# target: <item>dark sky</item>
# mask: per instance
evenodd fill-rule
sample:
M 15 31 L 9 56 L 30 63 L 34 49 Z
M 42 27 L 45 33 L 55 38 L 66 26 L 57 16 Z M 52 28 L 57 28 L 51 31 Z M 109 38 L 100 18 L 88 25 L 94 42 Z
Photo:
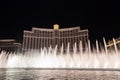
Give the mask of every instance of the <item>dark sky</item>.
M 22 42 L 22 38 L 23 30 L 31 30 L 33 26 L 36 27 L 48 28 L 52 28 L 52 25 L 57 23 L 58 24 L 60 25 L 60 29 L 61 28 L 80 26 L 82 30 L 83 29 L 88 29 L 89 31 L 91 41 L 96 39 L 101 40 L 103 36 L 108 40 L 113 38 L 113 37 L 117 38 L 120 37 L 120 28 L 119 30 L 120 24 L 120 7 L 119 2 L 111 1 L 104 1 L 99 2 L 98 0 L 94 1 L 90 0 L 77 0 L 79 1 L 71 0 L 58 0 L 37 0 L 39 1 L 33 0 L 19 0 L 13 1 L 9 0 L 9 1 L 1 6 L 0 17 L 0 38 L 7 38 L 16 39 L 20 42 Z

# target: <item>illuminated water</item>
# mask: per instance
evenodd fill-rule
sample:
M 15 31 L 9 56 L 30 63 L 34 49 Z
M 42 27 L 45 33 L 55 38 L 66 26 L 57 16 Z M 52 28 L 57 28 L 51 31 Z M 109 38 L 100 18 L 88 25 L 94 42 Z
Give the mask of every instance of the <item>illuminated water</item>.
M 36 52 L 31 52 L 33 51 L 29 52 L 25 54 L 7 54 L 3 52 L 2 54 L 1 52 L 0 59 L 0 67 L 3 68 L 113 68 L 117 69 L 119 68 L 120 70 L 120 54 L 111 53 L 107 54 L 103 53 L 102 52 L 98 54 L 94 53 L 90 54 L 86 53 L 82 54 L 71 54 L 73 55 L 67 54 L 61 54 L 59 55 L 50 53 L 48 54 L 44 52 L 40 53 Z
M 82 44 L 80 44 L 81 47 L 79 51 L 77 51 L 76 44 L 76 42 L 74 46 L 73 51 L 74 52 L 70 52 L 69 47 L 69 42 L 68 45 L 66 52 L 64 54 L 63 47 L 62 45 L 60 52 L 57 51 L 57 45 L 53 50 L 51 47 L 48 49 L 45 48 L 40 50 L 40 51 L 35 50 L 31 50 L 24 53 L 7 53 L 3 51 L 1 52 L 0 57 L 0 68 L 79 68 L 87 68 L 92 69 L 90 68 L 97 69 L 120 69 L 120 52 L 115 44 L 115 40 L 113 38 L 114 44 L 114 49 L 110 51 L 107 50 L 106 45 L 104 40 L 105 48 L 100 47 L 102 50 L 99 49 L 98 41 L 96 41 L 96 49 L 92 51 L 91 49 L 90 42 L 89 42 L 88 46 L 84 52 L 82 49 Z
M 117 47 L 114 39 L 113 38 L 114 44 L 114 49 L 110 50 L 108 50 L 104 40 L 104 47 L 99 47 L 98 42 L 97 40 L 96 42 L 96 46 L 95 50 L 91 50 L 91 48 L 90 41 L 85 51 L 82 50 L 82 45 L 80 45 L 81 47 L 79 51 L 77 51 L 76 44 L 74 45 L 73 52 L 70 52 L 69 47 L 69 43 L 67 49 L 67 50 L 64 54 L 63 47 L 62 45 L 61 50 L 59 53 L 57 50 L 57 46 L 53 50 L 52 48 L 46 49 L 47 48 L 42 49 L 39 51 L 35 50 L 31 50 L 24 53 L 7 53 L 4 51 L 3 50 L 0 54 L 0 80 L 120 80 L 120 51 Z
M 90 70 L 48 70 L 32 69 L 0 69 L 0 80 L 120 80 L 120 71 L 96 71 L 92 70 L 94 71 Z

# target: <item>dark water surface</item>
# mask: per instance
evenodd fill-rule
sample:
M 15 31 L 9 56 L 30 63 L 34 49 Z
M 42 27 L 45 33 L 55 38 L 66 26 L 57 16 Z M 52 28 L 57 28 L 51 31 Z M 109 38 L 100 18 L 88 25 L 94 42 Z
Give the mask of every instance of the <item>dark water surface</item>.
M 0 69 L 0 80 L 120 80 L 120 71 L 107 71 L 101 70 L 103 71 L 98 70 L 100 71 L 94 70 L 56 70 L 58 69 L 54 70 L 50 70 L 46 69 L 47 70 L 43 69 L 45 70 L 37 69 Z

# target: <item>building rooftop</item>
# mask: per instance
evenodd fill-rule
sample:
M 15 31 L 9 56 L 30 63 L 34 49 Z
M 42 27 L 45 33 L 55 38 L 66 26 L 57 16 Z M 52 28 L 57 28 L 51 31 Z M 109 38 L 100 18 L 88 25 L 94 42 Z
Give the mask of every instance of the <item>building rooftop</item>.
M 0 39 L 0 42 L 16 42 L 16 40 L 14 39 Z
M 53 29 L 44 28 L 40 28 L 34 27 L 33 26 L 32 31 L 37 30 L 40 31 L 54 31 L 55 30 L 64 31 L 68 30 L 66 31 L 71 30 L 77 29 L 80 30 L 80 27 L 79 26 L 68 28 L 59 28 L 61 27 L 57 24 L 54 24 L 53 27 Z M 32 32 L 30 31 L 28 31 L 24 30 L 24 32 Z

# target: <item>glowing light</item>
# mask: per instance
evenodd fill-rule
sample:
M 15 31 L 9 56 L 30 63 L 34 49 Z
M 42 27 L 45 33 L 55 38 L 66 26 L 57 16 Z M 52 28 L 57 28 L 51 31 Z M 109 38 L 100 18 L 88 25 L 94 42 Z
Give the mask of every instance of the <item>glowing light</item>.
M 76 49 L 76 43 L 74 46 L 72 54 L 69 49 L 69 47 L 70 45 L 68 44 L 67 50 L 64 54 L 63 50 L 63 46 L 61 47 L 61 51 L 59 52 L 58 53 L 57 48 L 52 49 L 51 47 L 47 50 L 46 48 L 42 49 L 41 50 L 41 51 L 34 50 L 28 51 L 23 54 L 24 53 L 16 53 L 18 54 L 11 53 L 7 54 L 6 52 L 2 51 L 0 55 L 0 68 L 105 68 L 120 69 L 120 51 L 115 44 L 117 43 L 114 40 L 114 44 L 116 49 L 109 51 L 108 50 L 106 51 L 107 48 L 102 48 L 102 49 L 100 52 L 98 43 L 96 40 L 96 49 L 95 51 L 91 51 L 90 44 L 90 42 L 87 49 L 85 50 L 87 51 L 81 51 L 81 49 L 83 49 L 81 45 L 80 44 L 81 48 L 78 52 Z
M 59 29 L 59 25 L 58 24 L 54 24 L 53 28 L 54 26 L 54 29 Z

